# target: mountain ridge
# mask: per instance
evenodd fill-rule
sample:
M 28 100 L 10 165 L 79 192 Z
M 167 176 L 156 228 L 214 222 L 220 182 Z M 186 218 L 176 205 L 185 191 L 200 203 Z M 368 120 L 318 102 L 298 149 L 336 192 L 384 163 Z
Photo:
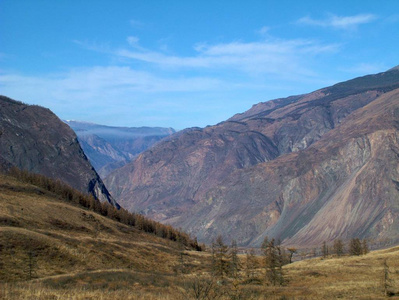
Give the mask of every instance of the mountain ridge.
M 1 171 L 6 172 L 13 167 L 44 175 L 64 182 L 82 192 L 90 193 L 97 199 L 111 203 L 119 208 L 119 206 L 109 193 L 96 171 L 94 170 L 80 146 L 76 136 L 73 131 L 48 109 L 35 105 L 29 105 L 4 96 L 0 96 L 0 150 Z
M 130 161 L 134 159 L 137 155 L 169 135 L 175 132 L 174 128 L 151 127 L 146 126 L 140 127 L 124 127 L 110 126 L 81 121 L 66 120 L 65 122 L 75 131 L 85 153 L 102 178 L 117 168 L 121 167 Z
M 304 218 L 293 215 L 288 219 L 283 219 L 292 226 L 284 233 L 276 227 L 272 231 L 270 226 L 277 223 L 282 214 L 287 214 L 284 205 L 287 195 L 281 196 L 279 189 L 293 192 L 295 186 L 305 189 L 306 199 L 301 202 L 306 208 L 306 203 L 311 203 L 311 210 L 316 214 L 325 202 L 321 194 L 338 192 L 331 185 L 341 185 L 334 178 L 321 183 L 313 179 L 314 188 L 304 187 L 311 178 L 312 167 L 322 169 L 306 157 L 315 151 L 311 156 L 336 157 L 340 164 L 330 160 L 325 160 L 335 168 L 336 175 L 344 176 L 347 162 L 341 157 L 345 151 L 357 159 L 361 158 L 349 151 L 358 149 L 357 143 L 368 145 L 368 138 L 354 142 L 346 140 L 348 144 L 341 147 L 316 149 L 312 146 L 325 137 L 325 143 L 341 143 L 341 137 L 330 133 L 347 124 L 341 135 L 355 134 L 361 137 L 374 132 L 377 127 L 384 128 L 384 120 L 374 119 L 371 123 L 364 114 L 362 124 L 350 118 L 352 114 L 399 87 L 399 70 L 395 70 L 356 78 L 308 94 L 273 100 L 255 105 L 250 109 L 214 126 L 189 130 L 171 137 L 138 156 L 136 160 L 111 174 L 104 180 L 115 196 L 126 208 L 141 211 L 156 219 L 182 228 L 197 235 L 200 240 L 209 242 L 219 234 L 232 236 L 234 227 L 239 233 L 237 240 L 244 245 L 259 245 L 261 237 L 267 234 L 276 238 L 283 237 L 288 242 L 303 246 L 298 240 L 289 239 L 290 232 L 296 232 L 305 225 Z M 261 174 L 251 175 L 252 169 L 269 164 L 286 171 L 279 177 L 275 177 L 276 170 L 269 170 L 270 181 L 265 180 Z M 253 221 L 246 214 L 246 208 L 239 204 L 251 195 L 253 203 L 246 203 L 247 207 L 260 203 L 258 209 L 264 216 L 255 213 Z M 306 177 L 289 178 L 289 171 L 299 169 Z M 394 163 L 396 158 L 388 154 L 387 149 L 380 152 Z M 286 166 L 275 163 L 284 159 L 292 161 Z M 242 174 L 233 182 L 227 182 L 234 174 Z M 268 210 L 264 211 L 266 204 L 262 204 L 270 196 Z M 392 104 L 396 104 L 397 93 L 393 93 Z M 390 198 L 396 192 L 389 186 Z M 255 185 L 256 175 L 263 180 Z M 256 194 L 256 189 L 263 190 L 264 195 Z M 329 132 L 337 141 L 328 140 Z M 307 199 L 313 194 L 319 201 Z M 239 206 L 242 216 L 235 212 Z M 387 136 L 380 135 L 380 139 L 387 140 Z M 321 242 L 315 235 L 314 243 Z M 353 231 L 352 235 L 365 235 Z M 390 124 L 396 124 L 396 116 Z M 280 186 L 285 179 L 286 187 Z M 315 190 L 321 191 L 317 196 Z M 247 181 L 252 177 L 252 183 Z
M 342 136 L 342 131 L 328 132 L 325 137 L 305 150 L 284 155 L 271 162 L 260 164 L 247 170 L 238 170 L 226 179 L 226 183 L 220 185 L 218 189 L 209 192 L 208 197 L 234 202 L 240 195 L 239 191 L 246 187 L 251 186 L 252 192 L 246 194 L 249 202 L 257 200 L 262 193 L 268 193 L 274 201 L 270 201 L 269 206 L 264 203 L 259 203 L 253 210 L 254 217 L 258 215 L 259 210 L 267 216 L 271 223 L 270 229 L 258 230 L 262 234 L 253 242 L 258 245 L 265 235 L 277 236 L 283 240 L 287 238 L 286 243 L 299 245 L 319 245 L 324 241 L 330 241 L 336 238 L 351 238 L 350 234 L 339 234 L 323 236 L 315 241 L 315 233 L 311 234 L 302 229 L 303 234 L 295 238 L 289 236 L 291 231 L 302 222 L 311 222 L 311 217 L 304 220 L 301 216 L 319 212 L 318 204 L 322 206 L 327 204 L 331 211 L 335 209 L 338 201 L 333 201 L 329 204 L 325 201 L 330 197 L 334 197 L 334 192 L 339 191 L 338 195 L 349 197 L 348 186 L 354 188 L 355 180 L 370 173 L 374 176 L 378 176 L 374 170 L 385 166 L 373 166 L 372 170 L 362 174 L 361 170 L 367 168 L 370 158 L 371 149 L 376 147 L 375 141 L 373 147 L 369 144 L 371 139 L 385 139 L 389 141 L 393 138 L 397 141 L 388 145 L 394 149 L 398 149 L 396 124 L 394 120 L 386 133 L 383 126 L 375 128 L 370 138 L 366 137 L 361 133 L 354 131 L 352 136 L 346 134 L 339 145 L 331 143 L 332 135 Z M 383 181 L 389 185 L 390 197 L 385 197 L 388 202 L 393 201 L 398 194 L 394 184 L 388 180 Z M 323 222 L 329 219 L 328 214 L 320 214 L 318 222 L 314 222 L 313 230 L 319 230 L 324 227 Z M 380 238 L 389 238 L 398 239 L 397 225 L 388 235 L 385 231 Z M 332 170 L 338 159 L 344 160 L 346 159 L 342 165 L 350 171 Z M 357 233 L 363 238 L 376 238 L 369 234 L 365 233 L 371 226 L 364 225 L 363 233 Z M 337 220 L 330 220 L 329 226 L 337 227 L 340 219 L 337 215 Z M 397 204 L 393 203 L 388 206 L 397 213 Z M 361 224 L 365 223 L 360 219 L 355 222 L 352 217 L 351 222 Z M 370 181 L 362 179 L 362 182 L 370 182 L 376 184 L 371 177 Z M 395 99 L 399 98 L 399 91 L 395 91 Z M 296 211 L 290 210 L 289 206 L 296 206 Z M 316 198 L 319 193 L 325 193 L 323 197 Z M 289 212 L 295 221 L 286 216 Z M 391 155 L 395 156 L 399 151 L 395 150 Z M 365 122 L 364 127 L 373 126 Z M 398 174 L 393 171 L 397 182 Z M 343 152 L 347 155 L 340 156 L 339 152 Z M 363 128 L 364 132 L 369 132 L 368 128 Z M 325 172 L 327 176 L 321 176 L 321 172 Z M 335 156 L 330 157 L 330 154 L 336 152 Z M 391 156 L 390 161 L 397 158 Z M 381 213 L 380 207 L 375 209 Z M 319 204 L 311 200 L 318 200 Z M 399 110 L 396 105 L 396 114 Z M 357 155 L 351 153 L 358 151 Z M 295 201 L 302 204 L 298 206 Z M 348 233 L 354 234 L 356 230 Z M 329 146 L 333 149 L 325 149 Z M 246 207 L 242 203 L 240 207 Z M 349 206 L 343 206 L 346 210 Z M 362 228 L 358 224 L 356 228 Z M 370 218 L 375 221 L 376 217 Z M 234 213 L 231 211 L 226 215 Z

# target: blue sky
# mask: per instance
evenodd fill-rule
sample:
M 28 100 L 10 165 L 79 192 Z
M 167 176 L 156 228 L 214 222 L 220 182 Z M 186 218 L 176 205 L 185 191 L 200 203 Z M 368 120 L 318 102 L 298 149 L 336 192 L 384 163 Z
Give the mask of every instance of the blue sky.
M 384 71 L 399 64 L 399 0 L 375 1 L 283 1 L 223 1 L 141 1 L 13 0 L 0 0 L 0 94 L 31 104 L 38 104 L 49 108 L 61 118 L 87 121 L 116 126 L 161 126 L 182 129 L 188 127 L 213 125 L 249 108 L 254 104 L 272 99 L 308 92 L 355 77 Z

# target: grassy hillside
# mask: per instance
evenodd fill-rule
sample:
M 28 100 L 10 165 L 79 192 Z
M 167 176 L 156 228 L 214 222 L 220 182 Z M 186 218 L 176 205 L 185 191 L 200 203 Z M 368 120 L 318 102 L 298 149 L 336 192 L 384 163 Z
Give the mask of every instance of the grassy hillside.
M 161 238 L 115 221 L 76 205 L 60 200 L 59 197 L 36 186 L 20 182 L 14 178 L 0 175 L 0 282 L 9 284 L 34 279 L 35 281 L 50 280 L 52 284 L 58 280 L 63 281 L 58 286 L 68 286 L 68 282 L 73 285 L 74 277 L 84 288 L 90 281 L 90 286 L 98 286 L 102 287 L 110 285 L 113 281 L 123 285 L 121 278 L 149 282 L 158 276 L 163 277 L 170 277 L 178 272 L 181 264 L 180 254 L 184 253 L 185 267 L 190 268 L 196 268 L 201 262 L 197 259 L 202 255 L 195 251 L 186 251 L 180 243 Z M 96 277 L 97 281 L 88 277 Z M 162 284 L 162 280 L 156 283 Z
M 383 282 L 384 274 L 384 262 L 386 259 L 389 269 L 389 277 L 391 286 L 388 290 L 397 294 L 393 299 L 399 299 L 399 247 L 394 247 L 389 249 L 370 252 L 366 255 L 360 256 L 347 256 L 339 258 L 330 258 L 326 259 L 318 258 L 296 262 L 285 267 L 290 284 L 287 293 L 291 296 L 306 298 L 319 299 L 385 299 L 384 294 Z
M 389 267 L 389 291 L 399 294 L 399 247 L 376 251 L 363 256 L 334 258 L 316 258 L 297 262 L 284 266 L 285 285 L 276 287 L 269 285 L 265 280 L 264 271 L 261 267 L 261 257 L 257 257 L 259 267 L 254 271 L 256 280 L 248 280 L 245 270 L 246 264 L 246 255 L 241 255 L 242 270 L 238 278 L 215 279 L 211 275 L 211 254 L 204 252 L 191 251 L 182 248 L 181 244 L 143 232 L 100 215 L 77 205 L 62 201 L 57 196 L 34 185 L 23 183 L 11 177 L 0 176 L 0 299 L 269 299 L 384 299 L 383 280 L 385 259 Z M 200 289 L 209 289 L 208 298 L 202 298 L 194 292 Z

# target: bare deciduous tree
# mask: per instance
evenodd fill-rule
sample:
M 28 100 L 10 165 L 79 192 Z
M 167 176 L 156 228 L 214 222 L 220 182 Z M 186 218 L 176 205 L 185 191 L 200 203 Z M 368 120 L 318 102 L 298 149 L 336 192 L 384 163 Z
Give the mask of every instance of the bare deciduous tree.
M 333 247 L 334 253 L 338 256 L 342 256 L 344 253 L 344 245 L 341 239 L 338 239 L 334 241 Z
M 350 256 L 351 255 L 361 255 L 363 253 L 362 246 L 361 242 L 359 238 L 354 238 L 350 240 L 349 249 Z
M 321 252 L 323 257 L 325 258 L 327 257 L 329 253 L 328 251 L 328 247 L 325 241 L 324 241 L 321 248 Z
M 232 242 L 230 250 L 230 272 L 231 276 L 235 279 L 238 279 L 239 275 L 239 272 L 241 268 L 241 265 L 238 257 L 238 253 L 237 242 L 234 240 L 232 240 Z
M 368 244 L 366 239 L 363 239 L 362 242 L 362 254 L 364 255 L 368 253 L 369 251 Z
M 224 292 L 223 288 L 218 285 L 216 280 L 212 277 L 208 277 L 200 276 L 196 275 L 195 277 L 190 280 L 188 280 L 183 284 L 184 290 L 183 294 L 187 299 L 193 298 L 199 300 L 219 299 L 223 296 Z
M 212 244 L 212 260 L 213 272 L 215 276 L 222 278 L 229 273 L 229 263 L 228 250 L 228 246 L 224 244 L 223 239 L 221 235 L 220 234 Z
M 258 263 L 256 258 L 254 249 L 251 249 L 247 252 L 246 257 L 246 261 L 245 270 L 247 278 L 250 280 L 254 279 L 256 275 L 256 270 L 258 266 Z
M 262 244 L 262 250 L 264 257 L 264 263 L 266 279 L 273 285 L 281 285 L 284 283 L 284 279 L 282 270 L 283 262 L 283 257 L 280 245 L 276 245 L 274 238 L 270 242 L 266 236 Z

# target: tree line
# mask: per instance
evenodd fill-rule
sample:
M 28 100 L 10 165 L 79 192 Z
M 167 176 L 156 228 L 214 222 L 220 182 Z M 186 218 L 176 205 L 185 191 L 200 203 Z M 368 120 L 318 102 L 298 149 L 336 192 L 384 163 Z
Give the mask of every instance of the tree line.
M 229 278 L 235 280 L 243 280 L 246 282 L 263 282 L 275 286 L 283 285 L 286 281 L 284 276 L 282 266 L 290 262 L 290 256 L 285 248 L 281 246 L 280 242 L 273 239 L 264 238 L 261 248 L 261 258 L 256 254 L 254 248 L 246 251 L 245 259 L 239 259 L 238 254 L 237 242 L 233 240 L 230 247 L 225 244 L 222 237 L 218 236 L 211 245 L 212 263 L 212 271 L 215 277 L 222 280 Z
M 262 276 L 262 280 L 272 285 L 283 285 L 286 281 L 284 276 L 282 267 L 287 264 L 292 263 L 293 257 L 299 250 L 294 247 L 282 247 L 280 241 L 275 239 L 264 238 L 263 242 L 260 249 L 262 259 L 260 260 L 258 255 L 254 249 L 246 250 L 245 260 L 238 259 L 238 253 L 237 242 L 233 240 L 230 247 L 223 242 L 222 236 L 218 236 L 213 242 L 211 246 L 212 260 L 212 271 L 215 276 L 219 278 L 235 278 L 244 277 L 249 281 L 259 281 Z M 325 258 L 331 255 L 341 256 L 346 255 L 366 255 L 369 251 L 368 244 L 366 239 L 352 238 L 347 245 L 340 239 L 335 240 L 332 246 L 328 245 L 324 241 L 320 249 L 321 256 Z M 317 256 L 317 249 L 313 249 L 313 256 Z M 263 268 L 263 276 L 259 273 Z
M 361 240 L 358 238 L 353 238 L 349 240 L 346 246 L 342 239 L 338 239 L 334 240 L 333 245 L 329 245 L 324 241 L 321 247 L 321 253 L 323 257 L 327 257 L 332 254 L 339 257 L 347 254 L 356 256 L 368 254 L 369 250 L 368 243 L 366 239 Z
M 222 236 L 218 236 L 212 243 L 210 249 L 212 257 L 210 268 L 210 272 L 206 275 L 201 275 L 197 274 L 186 281 L 184 285 L 184 290 L 183 294 L 189 298 L 205 300 L 216 299 L 259 299 L 259 289 L 253 289 L 254 284 L 258 286 L 264 285 L 271 286 L 280 286 L 285 285 L 288 281 L 284 275 L 282 266 L 290 261 L 286 251 L 275 238 L 270 240 L 266 237 L 263 242 L 261 250 L 263 255 L 256 253 L 254 249 L 247 250 L 245 256 L 239 254 L 237 242 L 233 239 L 230 246 L 224 243 Z
M 91 195 L 80 192 L 61 181 L 52 179 L 42 175 L 30 172 L 13 167 L 9 170 L 8 174 L 22 182 L 34 185 L 55 195 L 66 202 L 78 205 L 106 217 L 116 221 L 162 238 L 178 242 L 186 247 L 199 251 L 203 250 L 204 246 L 198 244 L 197 239 L 191 237 L 186 233 L 171 226 L 154 221 L 140 214 L 129 212 L 122 208 L 118 209 L 107 202 L 100 202 Z

